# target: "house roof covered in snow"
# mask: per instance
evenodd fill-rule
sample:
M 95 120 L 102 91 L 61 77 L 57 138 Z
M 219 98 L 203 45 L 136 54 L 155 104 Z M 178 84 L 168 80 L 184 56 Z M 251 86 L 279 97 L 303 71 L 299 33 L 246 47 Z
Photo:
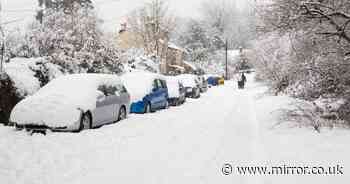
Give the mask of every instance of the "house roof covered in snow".
M 194 64 L 187 61 L 184 61 L 184 64 L 189 67 L 193 70 L 197 70 L 197 68 Z
M 186 52 L 186 50 L 185 49 L 178 46 L 174 43 L 172 42 L 168 42 L 168 48 L 170 48 L 176 50 L 183 51 L 181 52 Z M 160 43 L 164 44 L 164 40 L 160 39 L 160 41 L 159 39 Z

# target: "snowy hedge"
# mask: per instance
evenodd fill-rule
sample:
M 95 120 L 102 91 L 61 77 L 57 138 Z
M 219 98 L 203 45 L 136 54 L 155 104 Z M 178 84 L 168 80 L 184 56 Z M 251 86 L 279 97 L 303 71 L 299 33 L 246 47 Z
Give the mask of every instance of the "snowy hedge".
M 332 39 L 322 40 L 306 33 L 302 31 L 297 32 L 277 33 L 276 32 L 270 33 L 252 43 L 253 52 L 250 56 L 252 61 L 255 61 L 255 66 L 257 73 L 256 77 L 268 83 L 275 94 L 284 93 L 300 99 L 315 102 L 320 99 L 327 99 L 326 106 L 329 106 L 339 100 L 345 101 L 340 105 L 336 108 L 331 111 L 337 114 L 337 119 L 347 120 L 350 123 L 350 118 L 347 114 L 349 113 L 350 87 L 349 79 L 350 77 L 350 65 L 348 65 L 348 59 L 344 58 L 345 49 L 338 47 Z M 318 108 L 323 108 L 318 103 L 313 104 Z M 329 113 L 327 109 L 323 110 L 325 114 Z
M 21 100 L 27 96 L 33 94 L 46 84 L 51 80 L 55 78 L 64 74 L 63 70 L 60 66 L 53 64 L 42 58 L 33 58 L 29 59 L 25 58 L 12 58 L 9 63 L 5 63 L 4 68 L 4 72 L 0 80 L 0 109 L 1 113 L 0 122 L 7 123 L 11 111 L 14 106 Z

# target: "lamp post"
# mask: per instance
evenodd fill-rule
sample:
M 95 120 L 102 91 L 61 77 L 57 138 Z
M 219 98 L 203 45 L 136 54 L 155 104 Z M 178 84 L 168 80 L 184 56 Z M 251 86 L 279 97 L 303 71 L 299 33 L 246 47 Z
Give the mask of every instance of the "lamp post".
M 229 79 L 228 74 L 228 41 L 226 38 L 225 43 L 225 79 L 228 80 Z
M 0 66 L 0 78 L 3 73 L 3 66 L 5 51 L 5 37 L 4 39 L 5 35 L 4 34 L 1 19 L 2 21 L 2 16 L 0 15 L 0 27 L 1 41 L 0 39 L 1 45 L 1 49 L 0 47 L 1 51 Z M 0 4 L 0 13 L 1 15 L 2 10 L 1 1 Z

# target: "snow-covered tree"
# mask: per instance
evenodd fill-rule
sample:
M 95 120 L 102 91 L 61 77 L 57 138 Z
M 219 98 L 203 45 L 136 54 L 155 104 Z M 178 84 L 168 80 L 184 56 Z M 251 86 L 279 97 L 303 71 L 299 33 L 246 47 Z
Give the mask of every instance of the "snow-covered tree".
M 228 40 L 230 48 L 237 48 L 240 46 L 245 46 L 250 40 L 254 38 L 255 32 L 255 28 L 254 24 L 255 22 L 255 18 L 251 7 L 249 6 L 238 7 L 236 1 L 226 0 L 221 0 L 217 1 L 204 1 L 202 4 L 201 14 L 201 18 L 206 24 L 208 31 L 216 38 L 217 48 L 222 48 L 226 40 Z M 248 4 L 252 0 L 248 0 L 244 2 Z
M 137 41 L 141 43 L 143 48 L 148 55 L 154 54 L 158 56 L 164 54 L 161 48 L 161 41 L 167 42 L 170 34 L 174 31 L 176 25 L 175 23 L 176 21 L 174 17 L 169 14 L 169 10 L 164 0 L 152 0 L 140 8 L 132 12 L 127 18 L 127 23 L 130 31 L 134 33 Z
M 38 0 L 39 9 L 37 13 L 36 18 L 39 22 L 42 22 L 44 17 L 45 9 L 55 9 L 56 11 L 60 10 L 65 12 L 66 13 L 73 13 L 75 4 L 78 4 L 83 7 L 88 8 L 93 8 L 91 0 Z
M 345 99 L 345 104 L 338 109 L 341 118 L 347 119 L 350 123 L 350 118 L 344 114 L 350 113 L 350 85 L 349 81 L 350 73 L 349 57 L 350 49 L 350 15 L 350 2 L 346 0 L 333 1 L 333 0 L 274 0 L 259 9 L 261 15 L 259 24 L 263 27 L 263 32 L 268 34 L 262 35 L 253 45 L 258 76 L 272 84 L 273 89 L 278 92 L 286 92 L 300 98 L 311 101 L 322 98 Z
M 47 57 L 52 63 L 59 64 L 70 72 L 119 72 L 115 67 L 119 64 L 118 56 L 119 54 L 115 46 L 111 44 L 111 40 L 103 39 L 103 34 L 100 28 L 102 21 L 98 19 L 93 9 L 83 6 L 78 3 L 74 3 L 74 10 L 68 13 L 61 9 L 55 9 L 49 8 L 45 10 L 45 12 L 42 23 L 36 21 L 30 24 L 24 36 L 24 40 L 19 47 L 18 52 L 14 55 L 26 57 Z

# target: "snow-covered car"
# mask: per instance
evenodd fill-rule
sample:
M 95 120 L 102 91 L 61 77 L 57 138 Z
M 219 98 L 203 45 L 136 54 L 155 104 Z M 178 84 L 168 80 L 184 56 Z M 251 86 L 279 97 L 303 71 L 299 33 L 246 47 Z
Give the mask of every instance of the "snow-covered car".
M 198 76 L 198 78 L 200 86 L 200 92 L 203 93 L 208 91 L 208 83 L 206 79 L 205 80 L 204 76 Z
M 96 127 L 115 122 L 126 118 L 130 104 L 130 96 L 119 77 L 114 75 L 96 74 L 74 74 L 60 77 L 53 80 L 33 95 L 26 98 L 18 103 L 14 108 L 11 113 L 10 121 L 14 123 L 16 128 L 37 131 L 45 131 L 48 129 L 55 131 L 79 131 Z
M 204 78 L 206 78 L 208 85 L 208 87 L 217 86 L 219 85 L 219 81 L 221 77 L 218 75 L 212 75 L 208 74 L 210 75 L 204 75 Z
M 121 79 L 130 93 L 131 97 L 131 101 L 130 112 L 133 113 L 144 113 L 155 112 L 156 110 L 168 108 L 169 104 L 167 98 L 168 100 L 168 91 L 165 77 L 161 75 L 149 72 L 141 71 L 133 71 L 122 75 Z
M 176 106 L 183 104 L 186 100 L 186 90 L 181 81 L 176 77 L 167 77 L 166 79 L 168 90 L 169 95 L 168 99 L 169 105 Z
M 224 85 L 225 82 L 225 78 L 224 77 L 220 77 L 218 80 L 218 85 Z
M 177 76 L 178 78 L 182 83 L 185 88 L 186 92 L 186 97 L 191 98 L 200 98 L 200 84 L 197 76 L 192 74 L 184 74 Z

